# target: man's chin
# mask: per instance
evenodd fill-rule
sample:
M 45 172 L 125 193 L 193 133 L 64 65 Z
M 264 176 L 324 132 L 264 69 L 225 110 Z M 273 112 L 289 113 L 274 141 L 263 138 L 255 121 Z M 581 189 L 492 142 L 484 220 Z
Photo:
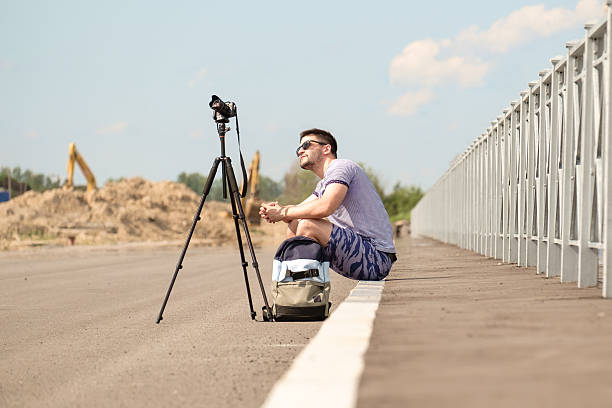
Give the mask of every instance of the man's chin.
M 308 162 L 304 162 L 306 163 L 300 163 L 300 166 L 302 169 L 309 170 L 312 168 L 312 163 Z

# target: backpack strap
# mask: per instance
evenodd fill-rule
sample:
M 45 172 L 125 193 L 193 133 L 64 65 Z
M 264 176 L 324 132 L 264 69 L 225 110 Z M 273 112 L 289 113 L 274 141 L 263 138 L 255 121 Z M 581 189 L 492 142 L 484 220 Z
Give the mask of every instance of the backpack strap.
M 308 278 L 318 277 L 319 275 L 319 270 L 317 269 L 308 269 L 310 270 L 294 272 L 290 270 L 287 270 L 286 275 L 294 279 L 294 280 Z

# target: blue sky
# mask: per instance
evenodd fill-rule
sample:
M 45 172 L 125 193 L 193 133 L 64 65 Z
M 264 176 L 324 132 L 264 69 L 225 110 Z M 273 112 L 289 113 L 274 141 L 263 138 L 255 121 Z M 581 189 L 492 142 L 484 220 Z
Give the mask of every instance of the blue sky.
M 446 169 L 450 160 L 486 129 L 489 124 L 544 69 L 550 68 L 550 57 L 565 54 L 565 42 L 584 37 L 583 23 L 605 18 L 600 0 L 528 2 L 452 1 L 425 2 L 357 1 L 264 2 L 58 1 L 0 1 L 0 166 L 18 166 L 65 178 L 68 144 L 74 141 L 101 184 L 108 178 L 140 176 L 153 180 L 175 180 L 180 171 L 207 173 L 220 150 L 208 103 L 212 93 L 238 104 L 243 150 L 248 163 L 256 149 L 262 153 L 261 173 L 279 181 L 294 160 L 299 131 L 315 126 L 329 130 L 338 138 L 339 156 L 367 163 L 380 175 L 389 190 L 395 182 L 429 187 Z M 228 153 L 237 161 L 235 131 L 228 134 Z M 85 183 L 79 173 L 75 182 Z

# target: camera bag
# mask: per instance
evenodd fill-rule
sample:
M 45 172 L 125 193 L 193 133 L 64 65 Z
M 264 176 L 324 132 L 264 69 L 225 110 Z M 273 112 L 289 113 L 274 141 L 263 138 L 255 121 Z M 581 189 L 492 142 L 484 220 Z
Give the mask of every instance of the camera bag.
M 278 249 L 273 262 L 272 287 L 272 296 L 273 304 L 272 311 L 273 319 L 277 321 L 289 321 L 322 320 L 328 316 L 330 306 L 329 299 L 330 289 L 329 260 L 323 247 L 316 240 L 303 236 L 297 236 L 285 240 Z

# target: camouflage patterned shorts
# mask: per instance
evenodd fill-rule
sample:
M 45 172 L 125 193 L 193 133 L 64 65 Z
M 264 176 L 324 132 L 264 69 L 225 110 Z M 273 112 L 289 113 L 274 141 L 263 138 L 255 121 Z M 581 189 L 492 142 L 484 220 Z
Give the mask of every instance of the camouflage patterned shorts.
M 330 257 L 330 267 L 339 274 L 348 278 L 358 280 L 378 281 L 383 279 L 388 275 L 392 265 L 392 261 L 387 254 L 376 249 L 369 239 L 363 237 L 348 228 L 343 228 L 333 225 L 332 231 L 326 249 Z

